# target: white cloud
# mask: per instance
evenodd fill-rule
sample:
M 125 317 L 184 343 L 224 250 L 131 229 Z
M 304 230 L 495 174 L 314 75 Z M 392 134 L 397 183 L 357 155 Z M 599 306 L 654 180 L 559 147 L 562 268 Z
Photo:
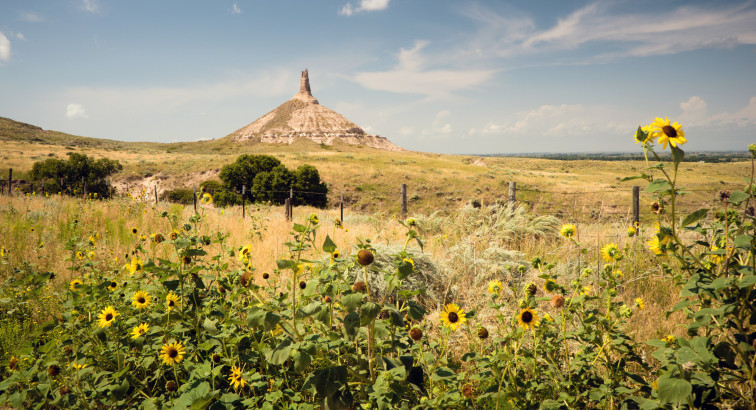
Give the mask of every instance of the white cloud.
M 9 39 L 0 31 L 0 62 L 4 62 L 6 63 L 10 60 L 11 50 L 11 43 Z
M 734 113 L 723 112 L 723 113 L 716 114 L 708 118 L 703 122 L 707 125 L 711 124 L 714 125 L 733 124 L 742 127 L 756 124 L 756 96 L 750 98 L 749 103 L 743 108 Z
M 18 14 L 18 20 L 26 22 L 42 22 L 45 20 L 42 16 L 38 14 L 33 12 L 23 11 L 19 11 Z
M 426 138 L 442 138 L 450 136 L 454 131 L 453 126 L 448 121 L 449 117 L 451 117 L 451 111 L 447 110 L 443 110 L 438 112 L 435 116 L 430 129 L 426 129 L 421 132 L 421 137 Z
M 85 11 L 94 14 L 99 13 L 100 9 L 100 6 L 98 0 L 82 0 L 81 3 L 80 7 Z
M 366 88 L 376 90 L 407 94 L 418 94 L 425 95 L 431 98 L 435 98 L 448 96 L 451 92 L 476 86 L 489 80 L 495 72 L 494 70 L 464 70 L 442 69 L 424 69 L 427 64 L 421 52 L 429 43 L 418 39 L 412 49 L 400 49 L 397 57 L 398 63 L 392 70 L 380 72 L 366 72 L 358 73 L 353 80 Z
M 234 3 L 232 6 L 232 14 L 237 14 L 237 15 L 242 13 L 242 11 L 239 7 L 237 3 Z
M 682 114 L 680 115 L 679 122 L 693 125 L 697 125 L 706 120 L 707 112 L 707 104 L 703 99 L 697 96 L 693 96 L 689 98 L 689 100 L 681 103 L 680 107 L 682 110 Z
M 24 35 L 22 33 L 18 32 L 17 34 L 16 32 L 16 38 L 20 40 L 25 41 L 26 39 Z
M 361 0 L 358 6 L 354 7 L 351 3 L 347 3 L 340 9 L 339 14 L 341 15 L 350 16 L 354 14 L 365 12 L 379 11 L 387 9 L 390 2 L 390 0 Z
M 499 13 L 477 6 L 462 12 L 479 24 L 478 34 L 466 48 L 478 53 L 481 57 L 552 53 L 574 59 L 574 52 L 564 52 L 579 49 L 594 54 L 580 57 L 580 62 L 608 61 L 631 56 L 645 56 L 671 54 L 703 48 L 716 48 L 756 44 L 756 9 L 753 2 L 724 6 L 718 4 L 706 7 L 684 5 L 670 10 L 657 10 L 633 14 L 612 9 L 615 3 L 595 2 L 579 9 L 559 19 L 553 26 L 536 30 L 533 18 L 516 12 Z M 611 52 L 592 52 L 587 46 L 594 43 L 610 45 Z M 667 3 L 659 3 L 663 9 Z M 606 49 L 600 46 L 597 50 Z
M 83 118 L 88 118 L 86 110 L 81 104 L 74 103 L 70 103 L 67 107 L 66 112 L 66 117 L 70 119 Z

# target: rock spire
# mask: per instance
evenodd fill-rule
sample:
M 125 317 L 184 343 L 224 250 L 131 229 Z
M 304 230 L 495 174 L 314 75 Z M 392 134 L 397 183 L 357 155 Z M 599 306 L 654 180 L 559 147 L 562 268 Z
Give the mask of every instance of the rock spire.
M 300 88 L 298 93 L 293 97 L 302 101 L 313 104 L 319 104 L 318 100 L 312 95 L 309 80 L 308 70 L 306 69 L 301 72 L 300 84 Z

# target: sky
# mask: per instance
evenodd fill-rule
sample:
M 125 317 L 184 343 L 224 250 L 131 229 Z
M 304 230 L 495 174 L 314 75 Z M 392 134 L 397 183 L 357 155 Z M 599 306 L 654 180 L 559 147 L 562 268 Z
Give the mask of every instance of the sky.
M 744 150 L 749 143 L 756 143 L 756 1 L 554 1 L 376 0 L 213 0 L 3 0 L 0 4 L 0 116 L 75 135 L 129 141 L 179 142 L 221 138 L 254 121 L 298 93 L 300 72 L 308 68 L 313 96 L 364 129 L 409 150 L 453 154 L 478 154 L 550 152 L 641 152 L 632 137 L 637 127 L 662 116 L 681 123 L 688 141 L 684 150 Z

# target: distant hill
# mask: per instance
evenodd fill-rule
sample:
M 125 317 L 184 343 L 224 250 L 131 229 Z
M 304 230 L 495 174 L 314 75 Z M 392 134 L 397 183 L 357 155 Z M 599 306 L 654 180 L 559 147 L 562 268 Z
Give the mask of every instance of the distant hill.
M 122 149 L 131 147 L 134 143 L 103 139 L 92 138 L 73 135 L 57 131 L 45 130 L 37 126 L 17 121 L 4 117 L 0 117 L 0 141 L 14 141 L 78 147 L 103 148 Z

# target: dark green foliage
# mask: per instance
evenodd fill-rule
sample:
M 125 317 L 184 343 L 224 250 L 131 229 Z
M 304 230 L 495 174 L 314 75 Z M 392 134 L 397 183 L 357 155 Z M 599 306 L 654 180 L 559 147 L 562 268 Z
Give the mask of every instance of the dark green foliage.
M 215 196 L 217 192 L 223 190 L 223 186 L 220 181 L 212 180 L 206 180 L 200 184 L 200 187 L 203 192 L 209 193 L 214 196 Z
M 283 204 L 290 194 L 290 190 L 294 189 L 294 205 L 302 205 L 325 206 L 327 202 L 327 185 L 320 180 L 319 173 L 316 168 L 310 165 L 302 165 L 293 172 L 287 168 L 276 158 L 266 155 L 250 155 L 246 154 L 238 157 L 234 163 L 224 166 L 219 174 L 227 190 L 240 194 L 244 185 L 247 189 L 246 198 L 253 202 L 270 202 L 274 204 Z M 216 205 L 219 199 L 215 198 Z
M 194 203 L 194 193 L 192 189 L 181 188 L 163 192 L 162 198 L 170 202 L 182 204 L 187 205 Z
M 81 194 L 85 191 L 89 194 L 104 198 L 110 196 L 114 193 L 114 189 L 109 187 L 106 178 L 122 169 L 122 165 L 117 161 L 104 158 L 95 160 L 84 154 L 72 153 L 67 161 L 52 158 L 36 162 L 30 173 L 31 182 L 42 182 L 45 192 L 59 192 L 70 195 Z
M 213 204 L 217 207 L 224 207 L 228 206 L 241 205 L 242 201 L 242 195 L 226 190 L 222 189 L 217 191 L 213 195 Z

